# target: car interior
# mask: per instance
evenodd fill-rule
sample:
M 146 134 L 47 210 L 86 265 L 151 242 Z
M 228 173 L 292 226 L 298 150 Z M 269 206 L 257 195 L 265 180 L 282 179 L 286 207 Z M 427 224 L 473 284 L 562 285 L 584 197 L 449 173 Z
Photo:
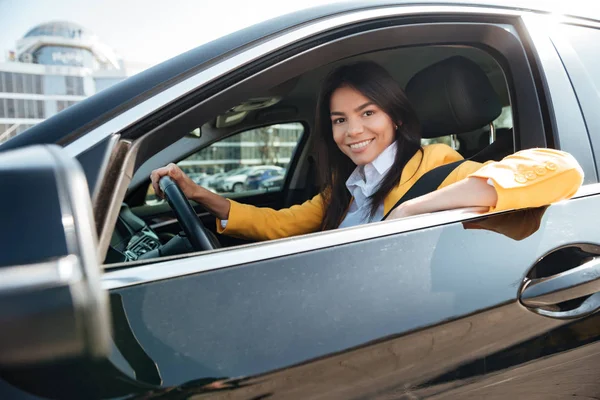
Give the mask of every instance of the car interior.
M 164 257 L 247 244 L 243 240 L 215 234 L 215 218 L 197 204 L 179 205 L 179 211 L 154 196 L 149 180 L 150 172 L 171 162 L 177 163 L 201 184 L 210 185 L 229 171 L 203 168 L 216 162 L 210 158 L 215 146 L 235 146 L 234 137 L 245 132 L 273 135 L 267 128 L 276 129 L 293 124 L 298 132 L 288 158 L 277 165 L 285 170 L 283 175 L 265 186 L 220 193 L 225 196 L 247 204 L 278 209 L 301 203 L 319 192 L 313 146 L 319 138 L 314 129 L 314 111 L 321 82 L 329 71 L 341 64 L 364 60 L 372 60 L 385 67 L 405 90 L 421 121 L 423 144 L 445 143 L 451 146 L 465 158 L 480 162 L 499 160 L 515 151 L 511 104 L 507 79 L 500 65 L 488 52 L 476 47 L 439 45 L 396 48 L 364 54 L 340 60 L 292 77 L 281 84 L 235 99 L 235 105 L 198 120 L 195 128 L 174 126 L 168 129 L 185 129 L 189 133 L 158 151 L 138 166 L 132 178 L 115 227 L 105 262 L 107 268 L 121 268 L 137 263 L 145 263 Z M 197 215 L 198 226 L 186 227 L 179 223 L 182 214 Z M 202 249 L 187 239 L 190 234 L 204 236 Z M 202 172 L 197 172 L 198 168 L 185 168 L 195 164 L 189 160 L 197 160 Z

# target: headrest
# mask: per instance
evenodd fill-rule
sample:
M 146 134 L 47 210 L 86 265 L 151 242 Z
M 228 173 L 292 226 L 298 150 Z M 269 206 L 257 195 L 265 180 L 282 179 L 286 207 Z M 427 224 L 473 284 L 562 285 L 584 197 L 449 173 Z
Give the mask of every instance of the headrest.
M 430 138 L 467 132 L 477 129 L 490 123 L 500 115 L 502 107 L 500 99 L 494 90 L 484 71 L 474 62 L 462 56 L 454 56 L 432 65 L 417 73 L 407 84 L 406 93 L 417 114 L 422 126 L 422 138 Z

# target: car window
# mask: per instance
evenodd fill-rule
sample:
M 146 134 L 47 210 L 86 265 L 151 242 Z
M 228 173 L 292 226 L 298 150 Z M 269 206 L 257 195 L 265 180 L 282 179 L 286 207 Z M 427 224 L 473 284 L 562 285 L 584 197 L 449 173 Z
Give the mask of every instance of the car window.
M 571 83 L 576 93 L 578 103 L 584 118 L 589 137 L 593 147 L 597 165 L 600 160 L 599 152 L 600 146 L 600 137 L 596 134 L 600 128 L 600 117 L 597 110 L 600 105 L 600 57 L 597 48 L 597 42 L 600 38 L 600 29 L 564 24 L 558 24 L 552 35 L 553 43 L 558 51 Z M 588 183 L 595 183 L 591 179 Z
M 247 130 L 212 144 L 176 164 L 197 183 L 210 190 L 227 196 L 233 193 L 237 195 L 250 195 L 263 193 L 267 191 L 281 191 L 288 169 L 289 164 L 292 159 L 296 148 L 304 132 L 304 126 L 300 123 L 283 123 Z M 161 202 L 155 195 L 150 186 L 146 196 L 146 204 L 153 205 Z M 271 180 L 276 176 L 278 180 Z
M 493 142 L 496 138 L 490 137 L 490 130 L 487 125 L 478 130 L 457 135 L 450 135 L 433 138 L 421 139 L 422 146 L 437 143 L 444 143 L 460 153 L 463 157 L 467 158 L 475 154 Z M 503 107 L 500 115 L 492 122 L 497 134 L 498 135 L 507 134 L 513 127 L 513 119 L 511 105 Z

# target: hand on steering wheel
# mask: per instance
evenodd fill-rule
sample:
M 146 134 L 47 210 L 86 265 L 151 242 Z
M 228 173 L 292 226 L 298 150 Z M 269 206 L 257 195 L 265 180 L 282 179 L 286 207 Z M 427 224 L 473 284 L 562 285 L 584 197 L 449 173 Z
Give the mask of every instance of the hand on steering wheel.
M 220 247 L 219 243 L 210 232 L 205 227 L 197 215 L 184 194 L 175 181 L 170 176 L 163 176 L 159 181 L 159 185 L 161 190 L 164 194 L 168 203 L 172 209 L 178 221 L 195 251 L 210 250 L 215 249 Z

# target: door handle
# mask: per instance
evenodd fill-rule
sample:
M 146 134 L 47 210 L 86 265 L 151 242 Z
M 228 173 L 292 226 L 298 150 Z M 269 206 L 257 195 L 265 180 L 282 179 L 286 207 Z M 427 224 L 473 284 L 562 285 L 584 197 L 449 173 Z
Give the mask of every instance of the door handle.
M 600 296 L 592 296 L 581 304 L 577 309 L 566 312 L 560 312 L 543 310 L 543 307 L 554 305 L 567 301 L 580 298 L 600 292 L 600 257 L 596 257 L 573 269 L 548 277 L 529 280 L 523 287 L 520 298 L 523 305 L 543 315 L 552 316 L 559 318 L 577 318 L 594 312 L 600 308 Z

